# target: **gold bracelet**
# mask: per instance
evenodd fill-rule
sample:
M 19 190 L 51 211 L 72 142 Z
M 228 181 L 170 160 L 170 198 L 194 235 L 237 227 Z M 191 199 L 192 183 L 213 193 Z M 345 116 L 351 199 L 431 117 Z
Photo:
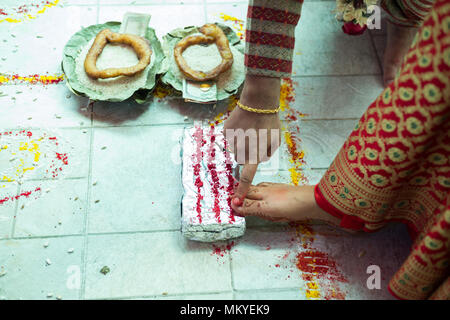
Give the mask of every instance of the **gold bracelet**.
M 239 101 L 237 101 L 237 105 L 242 109 L 249 112 L 265 114 L 273 114 L 279 112 L 280 108 L 279 107 L 275 109 L 260 109 L 249 107 L 244 105 Z

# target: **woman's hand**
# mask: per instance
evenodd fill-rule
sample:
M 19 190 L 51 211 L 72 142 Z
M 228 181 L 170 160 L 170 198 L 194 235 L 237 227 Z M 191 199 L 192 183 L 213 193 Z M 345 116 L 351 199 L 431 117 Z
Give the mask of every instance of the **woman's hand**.
M 237 190 L 236 189 L 233 202 L 237 205 L 244 199 L 252 182 L 257 169 L 257 164 L 268 160 L 280 145 L 280 122 L 278 113 L 272 114 L 263 114 L 246 111 L 238 107 L 236 107 L 224 124 L 225 134 L 228 143 L 232 148 L 236 161 L 240 164 L 244 165 Z M 273 109 L 278 108 L 280 95 L 280 78 L 276 78 L 247 75 L 246 78 L 240 100 L 243 105 L 260 109 Z M 245 138 L 239 139 L 244 134 Z

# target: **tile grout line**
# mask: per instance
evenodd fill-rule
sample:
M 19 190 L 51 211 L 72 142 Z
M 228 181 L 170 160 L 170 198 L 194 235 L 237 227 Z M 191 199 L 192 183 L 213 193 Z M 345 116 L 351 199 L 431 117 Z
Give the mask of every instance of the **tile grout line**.
M 230 291 L 206 291 L 204 292 L 188 292 L 177 294 L 169 294 L 165 296 L 159 295 L 158 294 L 154 295 L 139 295 L 125 296 L 102 298 L 93 298 L 87 300 L 112 300 L 135 299 L 152 299 L 170 297 L 185 297 L 195 295 L 206 295 L 223 294 L 230 293 Z M 291 287 L 285 287 L 263 288 L 245 289 L 239 290 L 235 290 L 236 292 L 243 293 L 252 293 L 257 292 L 264 293 L 283 292 L 296 291 L 299 289 L 298 286 L 293 286 Z M 233 300 L 235 300 L 234 293 L 233 294 Z
M 118 236 L 122 235 L 141 234 L 165 233 L 179 232 L 181 230 L 177 229 L 155 230 L 133 231 L 114 232 L 96 233 L 87 233 L 86 236 Z M 47 239 L 53 239 L 73 237 L 83 237 L 86 235 L 83 233 L 75 233 L 73 234 L 65 234 L 51 235 L 29 236 L 15 237 L 14 239 L 10 238 L 4 238 L 0 239 L 0 244 L 2 241 L 15 240 L 24 240 Z
M 230 274 L 231 280 L 230 278 L 231 283 L 232 295 L 232 299 L 234 300 L 236 299 L 235 292 L 235 287 L 233 274 L 234 274 L 233 270 L 234 270 L 232 266 L 232 262 L 233 256 L 232 258 L 233 253 L 230 249 L 229 260 L 229 264 Z
M 172 228 L 174 229 L 152 230 L 142 230 L 111 232 L 106 232 L 86 233 L 87 236 L 93 236 L 97 237 L 108 236 L 133 235 L 142 234 L 169 233 L 174 233 L 181 232 L 179 228 Z M 25 240 L 48 239 L 53 239 L 73 237 L 83 237 L 86 235 L 83 233 L 74 233 L 72 234 L 45 235 L 33 236 L 24 236 L 12 238 L 4 238 L 0 239 L 0 243 L 4 241 L 15 240 Z M 250 226 L 246 228 L 258 230 L 270 228 L 273 229 L 282 229 L 286 227 L 282 225 L 276 226 L 256 225 L 258 226 Z M 324 168 L 320 170 L 325 170 Z
M 377 58 L 378 64 L 381 72 L 381 76 L 383 76 L 383 66 L 381 58 L 379 55 L 377 48 L 376 49 L 374 38 L 372 38 L 376 35 L 374 35 L 370 32 L 369 31 L 369 36 L 372 47 L 375 52 L 375 54 Z
M 301 75 L 295 74 L 296 75 L 291 75 L 291 78 L 330 78 L 349 77 L 361 77 L 374 76 L 378 76 L 382 73 L 379 72 L 377 73 L 368 73 L 348 74 L 336 74 L 338 73 L 332 74 L 305 74 Z
M 87 179 L 89 177 L 87 176 L 75 176 L 73 177 L 69 177 L 58 179 L 48 178 L 42 177 L 44 178 L 37 178 L 27 179 L 23 181 L 24 183 L 31 182 L 41 182 L 62 181 L 70 181 Z M 270 172 L 277 171 L 285 172 L 289 171 L 289 169 L 283 168 L 275 170 L 271 169 L 269 169 L 259 168 L 257 172 Z M 306 168 L 303 170 L 317 170 L 328 169 L 324 167 L 323 168 L 317 167 L 313 167 L 311 168 Z M 359 120 L 355 118 L 356 119 L 342 119 L 345 120 Z M 16 182 L 9 182 L 13 184 Z
M 78 126 L 74 127 L 74 126 L 51 127 L 46 127 L 46 129 L 74 130 L 77 129 L 81 130 L 86 129 L 97 129 L 120 128 L 151 127 L 174 126 L 183 127 L 187 124 L 191 124 L 192 123 L 181 122 L 177 123 L 166 123 L 144 124 L 140 124 L 118 125 L 114 125 L 94 126 L 96 125 L 88 126 Z M 37 130 L 42 129 L 42 127 L 34 126 L 28 126 L 26 127 L 6 128 L 1 130 L 9 131 L 24 130 Z M 94 120 L 92 114 L 92 121 Z
M 126 296 L 114 297 L 102 298 L 98 298 L 86 299 L 89 300 L 114 300 L 133 299 L 145 299 L 152 300 L 152 297 L 154 301 L 157 298 L 164 297 L 184 297 L 194 295 L 206 295 L 223 294 L 230 293 L 230 291 L 212 291 L 210 292 L 189 292 L 177 294 L 169 294 L 164 296 L 162 295 L 146 295 Z M 161 299 L 164 300 L 166 299 Z
M 90 99 L 87 100 L 87 106 L 90 110 L 90 127 L 89 156 L 89 164 L 87 181 L 86 200 L 86 204 L 83 231 L 83 242 L 81 256 L 81 260 L 82 268 L 81 273 L 82 277 L 79 294 L 78 293 L 79 300 L 85 300 L 86 277 L 87 263 L 88 237 L 88 222 L 90 210 L 90 199 L 92 184 L 92 166 L 94 130 L 93 125 L 93 116 L 94 104 L 90 105 Z M 100 0 L 97 0 L 96 24 L 99 24 Z
M 100 0 L 97 0 L 96 6 L 97 10 L 96 15 L 96 24 L 99 24 L 99 20 L 100 4 Z
M 94 130 L 92 127 L 90 130 L 89 161 L 89 165 L 87 181 L 86 199 L 86 203 L 83 236 L 84 237 L 83 242 L 83 247 L 81 257 L 82 271 L 81 269 L 82 276 L 82 280 L 79 295 L 79 299 L 84 299 L 85 295 L 86 279 L 87 259 L 88 241 L 88 237 L 89 215 L 91 206 L 91 202 L 90 197 L 91 199 L 92 183 L 92 164 L 93 150 Z M 92 118 L 92 111 L 91 109 L 91 120 Z
M 165 123 L 143 124 L 115 125 L 108 125 L 100 126 L 92 124 L 91 126 L 79 126 L 75 127 L 73 126 L 51 127 L 46 127 L 49 129 L 72 130 L 101 129 L 124 128 L 135 128 L 146 127 L 153 128 L 166 126 L 173 127 L 178 127 L 183 128 L 187 125 L 191 125 L 194 123 L 178 122 L 173 123 Z M 299 120 L 304 121 L 331 121 L 354 120 L 358 120 L 361 118 L 359 117 L 329 118 L 316 118 L 306 117 Z M 9 131 L 24 130 L 22 129 L 31 130 L 37 130 L 42 129 L 42 127 L 34 126 L 29 126 L 25 127 L 19 127 L 11 128 L 13 127 L 2 129 L 3 130 Z M 281 121 L 291 122 L 295 122 L 294 120 L 286 119 L 281 119 Z M 90 121 L 93 123 L 94 119 L 92 114 Z
M 13 211 L 13 219 L 10 232 L 10 239 L 13 239 L 14 237 L 15 229 L 18 213 L 18 205 L 19 201 L 18 198 L 15 204 L 15 207 Z M 16 190 L 16 195 L 18 195 L 20 194 L 21 186 L 22 185 L 18 184 Z

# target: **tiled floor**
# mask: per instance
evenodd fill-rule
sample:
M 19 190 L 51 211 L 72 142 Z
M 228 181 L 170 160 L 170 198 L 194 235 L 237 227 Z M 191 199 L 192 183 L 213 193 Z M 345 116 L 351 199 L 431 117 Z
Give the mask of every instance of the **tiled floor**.
M 211 120 L 227 109 L 228 101 L 220 102 L 216 108 L 188 104 L 168 98 L 156 99 L 147 106 L 128 101 L 123 103 L 89 103 L 87 98 L 77 97 L 70 93 L 63 81 L 56 84 L 31 84 L 25 81 L 0 82 L 0 131 L 18 133 L 24 128 L 33 134 L 44 132 L 57 138 L 69 160 L 59 178 L 48 177 L 46 166 L 36 168 L 33 177 L 23 183 L 1 181 L 0 198 L 18 197 L 0 204 L 0 299 L 146 299 L 390 299 L 385 286 L 409 252 L 410 241 L 403 226 L 393 225 L 375 234 L 351 235 L 322 225 L 290 226 L 248 218 L 246 236 L 233 242 L 213 244 L 194 243 L 184 239 L 180 232 L 181 170 L 178 139 L 184 127 L 198 120 Z M 290 89 L 295 98 L 283 114 L 284 127 L 299 129 L 294 137 L 297 145 L 306 155 L 299 171 L 311 184 L 317 183 L 366 108 L 381 91 L 381 58 L 385 37 L 384 31 L 369 32 L 359 37 L 350 37 L 343 34 L 333 16 L 334 1 L 306 1 L 296 35 L 293 83 Z M 82 27 L 111 20 L 120 20 L 125 11 L 152 13 L 151 25 L 160 37 L 173 28 L 223 20 L 221 13 L 244 21 L 247 1 L 217 0 L 137 0 L 69 0 L 47 8 L 41 13 L 31 7 L 31 19 L 17 13 L 18 23 L 0 21 L 0 76 L 60 76 L 62 49 L 71 35 Z M 271 181 L 290 183 L 293 163 L 285 143 L 276 155 L 281 169 L 275 172 L 270 165 L 261 166 L 254 182 Z M 329 272 L 324 275 L 316 273 L 307 277 L 298 265 L 299 257 L 307 251 L 325 255 Z M 379 265 L 382 273 L 382 289 L 370 291 L 366 285 L 368 265 Z M 14 8 L 39 1 L 9 0 L 1 2 L 0 9 Z M 300 112 L 307 115 L 294 121 L 285 117 L 288 112 Z M 0 173 L 12 164 L 0 161 Z M 239 31 L 239 23 L 225 21 L 232 27 Z M 23 193 L 37 189 L 41 190 L 28 196 Z M 99 272 L 105 265 L 110 273 Z

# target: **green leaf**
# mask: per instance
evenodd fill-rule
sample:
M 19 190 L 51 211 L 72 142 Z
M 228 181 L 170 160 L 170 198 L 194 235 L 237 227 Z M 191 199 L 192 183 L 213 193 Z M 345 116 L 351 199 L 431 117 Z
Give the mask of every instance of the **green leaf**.
M 167 72 L 162 77 L 162 83 L 171 85 L 177 91 L 181 92 L 183 87 L 183 78 L 179 72 L 175 73 L 178 69 L 178 67 L 173 56 L 174 47 L 180 40 L 188 36 L 199 32 L 197 27 L 190 26 L 183 28 L 179 28 L 171 31 L 163 37 L 163 43 L 162 47 L 164 51 L 166 58 L 164 62 L 165 66 L 164 67 Z M 243 63 L 242 67 L 236 77 L 222 86 L 218 85 L 217 88 L 217 100 L 223 100 L 237 93 L 245 78 L 245 71 Z M 242 55 L 242 60 L 243 62 L 244 47 L 241 41 L 234 31 L 229 27 L 220 23 L 216 23 L 224 32 L 228 39 L 234 55 Z M 236 58 L 234 62 L 236 64 Z
M 134 96 L 136 91 L 141 90 L 139 96 L 135 99 L 140 103 L 146 102 L 140 98 L 144 95 L 141 91 L 150 92 L 155 88 L 157 75 L 164 73 L 164 64 L 165 56 L 161 44 L 152 28 L 148 28 L 145 37 L 150 43 L 152 51 L 150 66 L 143 72 L 147 72 L 145 85 L 135 87 L 131 86 L 128 90 L 119 90 L 113 97 L 104 95 L 102 93 L 84 85 L 78 80 L 76 70 L 76 59 L 84 47 L 102 30 L 107 28 L 114 32 L 119 32 L 121 22 L 108 22 L 103 24 L 92 25 L 79 31 L 73 35 L 64 47 L 63 55 L 62 68 L 67 79 L 66 83 L 70 90 L 75 94 L 89 97 L 92 100 L 97 100 L 119 102 Z

